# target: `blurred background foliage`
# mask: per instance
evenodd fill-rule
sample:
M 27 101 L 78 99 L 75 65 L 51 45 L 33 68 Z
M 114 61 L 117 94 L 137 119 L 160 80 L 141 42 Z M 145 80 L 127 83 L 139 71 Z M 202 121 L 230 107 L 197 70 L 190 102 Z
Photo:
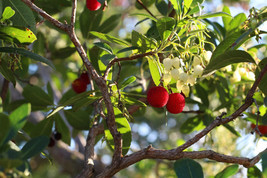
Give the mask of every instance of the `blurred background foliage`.
M 166 110 L 147 107 L 142 107 L 133 113 L 135 123 L 131 123 L 132 137 L 130 152 L 134 152 L 151 144 L 156 148 L 169 149 L 179 146 L 192 137 L 223 111 L 230 114 L 239 107 L 253 81 L 246 80 L 231 85 L 230 78 L 234 70 L 239 65 L 233 65 L 233 70 L 228 73 L 223 70 L 216 72 L 217 78 L 210 80 L 204 79 L 191 93 L 195 97 L 188 98 L 185 110 L 197 110 L 201 113 L 182 113 L 178 115 L 166 114 Z M 37 20 L 36 36 L 37 40 L 31 47 L 35 53 L 52 60 L 57 70 L 53 71 L 37 63 L 33 63 L 26 59 L 21 60 L 22 70 L 15 70 L 19 80 L 20 87 L 24 88 L 28 83 L 44 88 L 49 92 L 49 87 L 53 88 L 54 105 L 60 103 L 66 97 L 75 96 L 71 89 L 71 85 L 83 69 L 82 62 L 73 45 L 66 34 L 53 26 L 38 15 L 34 14 Z M 89 52 L 90 59 L 97 71 L 103 71 L 103 65 L 97 54 L 108 53 L 94 44 L 100 41 L 95 39 L 88 31 L 96 31 L 109 34 L 129 42 L 133 29 L 143 34 L 153 35 L 152 22 L 148 19 L 135 13 L 147 13 L 135 0 L 110 0 L 104 11 L 100 10 L 93 12 L 88 11 L 85 6 L 85 0 L 78 0 L 76 30 L 79 39 L 83 45 Z M 195 150 L 211 149 L 228 155 L 255 156 L 266 142 L 257 135 L 251 135 L 250 121 L 239 119 L 226 126 L 220 126 L 187 150 Z M 143 160 L 118 173 L 116 177 L 150 177 L 175 177 L 172 162 L 161 160 Z M 135 61 L 124 63 L 120 76 L 121 81 L 129 76 L 134 76 L 138 79 L 123 91 L 141 94 L 149 87 L 150 76 L 148 65 L 140 59 Z M 249 14 L 249 9 L 255 5 L 259 8 L 263 7 L 264 1 L 235 0 L 211 1 L 207 0 L 204 4 L 203 12 L 212 12 L 221 11 L 224 5 L 228 5 L 234 17 L 238 13 Z M 45 158 L 38 156 L 30 161 L 32 172 L 32 177 L 51 177 L 66 178 L 71 176 L 61 171 L 61 166 L 52 160 L 52 164 Z M 33 2 L 61 21 L 69 21 L 71 12 L 71 0 L 40 0 Z M 156 16 L 167 15 L 168 4 L 164 0 L 143 0 L 144 5 Z M 228 165 L 208 160 L 200 160 L 206 177 L 215 176 L 217 172 L 222 170 Z M 107 147 L 105 140 L 101 139 L 96 145 L 97 159 L 108 165 L 111 160 L 111 152 Z M 70 144 L 70 149 L 79 150 L 75 138 L 79 136 L 86 136 L 88 132 L 72 128 L 67 139 Z M 13 110 L 19 99 L 9 93 L 7 99 L 9 105 L 4 105 L 5 110 Z M 267 55 L 266 45 L 255 54 L 260 58 Z M 112 44 L 112 50 L 120 57 L 124 57 L 126 53 L 116 53 L 122 48 Z M 241 167 L 235 177 L 243 177 L 247 174 L 245 169 Z M 18 135 L 15 139 L 18 145 L 23 145 L 23 140 Z M 221 23 L 221 18 L 214 18 L 210 20 Z M 251 107 L 251 113 L 256 113 L 256 107 Z M 266 44 L 266 36 L 260 41 Z M 221 103 L 228 103 L 228 106 L 221 106 Z M 264 96 L 258 94 L 260 101 Z M 254 40 L 247 45 L 255 44 Z M 28 94 L 24 90 L 24 97 Z M 31 126 L 26 124 L 25 129 Z M 36 118 L 43 120 L 42 116 Z M 155 7 L 155 1 L 159 4 Z M 10 103 L 14 108 L 10 108 Z M 114 73 L 118 71 L 115 68 Z

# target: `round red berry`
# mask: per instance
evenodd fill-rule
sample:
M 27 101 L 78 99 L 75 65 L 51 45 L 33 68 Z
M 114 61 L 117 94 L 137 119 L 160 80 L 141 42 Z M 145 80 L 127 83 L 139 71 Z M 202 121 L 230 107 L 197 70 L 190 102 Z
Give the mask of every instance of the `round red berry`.
M 258 128 L 259 130 L 262 135 L 266 135 L 267 133 L 267 125 L 258 125 Z M 256 125 L 252 123 L 251 126 L 253 130 L 256 126 Z
M 87 87 L 87 84 L 80 78 L 77 79 L 72 82 L 72 89 L 77 93 L 81 93 L 85 91 L 86 91 Z
M 90 84 L 90 80 L 87 72 L 83 72 L 80 76 L 79 78 L 83 80 L 86 84 Z
M 154 87 L 150 88 L 147 94 L 147 100 L 150 105 L 157 108 L 160 108 L 166 105 L 168 101 L 169 97 L 169 95 L 167 91 L 164 87 L 158 86 L 156 87 Z
M 101 2 L 100 4 L 97 0 L 86 0 L 86 6 L 89 10 L 94 11 L 98 10 L 101 6 Z
M 166 107 L 167 111 L 173 114 L 177 114 L 183 111 L 183 109 L 185 105 L 185 99 L 183 95 L 179 93 L 173 93 L 169 95 L 169 99 L 166 105 Z

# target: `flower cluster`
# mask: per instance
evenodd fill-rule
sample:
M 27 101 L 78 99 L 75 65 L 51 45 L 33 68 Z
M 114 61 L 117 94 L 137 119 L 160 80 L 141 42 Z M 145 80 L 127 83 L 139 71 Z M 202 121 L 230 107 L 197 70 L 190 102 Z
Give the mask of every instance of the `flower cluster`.
M 193 57 L 191 62 L 183 62 L 185 61 L 181 58 L 175 57 L 173 59 L 169 58 L 165 58 L 163 61 L 164 71 L 163 77 L 162 78 L 165 84 L 169 84 L 172 80 L 173 79 L 176 83 L 176 87 L 178 91 L 179 92 L 183 92 L 185 96 L 188 96 L 190 91 L 190 87 L 188 86 L 192 86 L 196 83 L 196 79 L 201 77 L 203 73 L 204 68 L 203 68 L 209 61 L 211 57 L 212 53 L 209 51 L 204 51 L 201 55 L 195 56 Z
M 247 69 L 243 67 L 239 67 L 233 72 L 233 76 L 230 79 L 231 83 L 233 83 L 240 82 L 242 77 L 243 77 L 249 80 L 253 80 L 254 82 L 255 78 L 255 74 Z

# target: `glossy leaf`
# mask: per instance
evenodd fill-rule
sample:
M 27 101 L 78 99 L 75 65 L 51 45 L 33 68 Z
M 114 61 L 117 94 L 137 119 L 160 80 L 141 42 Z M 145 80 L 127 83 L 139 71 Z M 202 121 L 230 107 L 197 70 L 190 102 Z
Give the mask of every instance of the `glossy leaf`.
M 24 128 L 23 129 L 33 138 L 39 136 L 44 135 L 49 137 L 51 135 L 54 122 L 55 121 L 51 118 L 47 118 L 49 119 L 44 119 L 36 124 L 35 124 L 28 122 L 26 124 Z
M 39 7 L 43 7 L 41 8 L 47 12 L 47 13 L 52 14 L 59 13 L 63 11 L 65 7 L 71 7 L 72 3 L 71 4 L 71 0 L 40 0 L 33 2 Z
M 55 68 L 52 62 L 46 58 L 43 57 L 37 54 L 33 53 L 32 52 L 22 48 L 5 47 L 0 47 L 0 52 L 11 53 L 23 55 L 23 56 L 28 57 L 36 61 L 38 61 L 44 63 L 48 65 L 52 68 L 55 69 Z
M 129 46 L 128 42 L 125 41 L 110 35 L 101 33 L 100 32 L 92 31 L 91 30 L 90 34 L 98 38 L 106 41 L 111 43 L 115 43 L 123 46 L 127 46 L 127 47 Z
M 231 30 L 235 31 L 240 30 L 240 27 L 247 18 L 245 14 L 243 13 L 241 13 L 237 15 L 230 21 L 228 31 L 233 31 Z
M 103 22 L 99 27 L 98 30 L 99 28 L 99 32 L 103 33 L 107 33 L 115 29 L 118 25 L 121 20 L 121 14 L 116 14 L 111 16 Z
M 36 31 L 35 24 L 36 26 L 35 18 L 33 12 L 26 4 L 19 0 L 4 0 L 3 4 L 5 8 L 6 7 L 8 6 L 11 7 L 15 12 L 15 14 L 9 19 L 11 20 L 13 25 L 15 26 L 26 27 L 30 29 L 35 33 Z
M 267 96 L 267 75 L 265 74 L 259 84 L 259 87 L 262 92 Z M 263 58 L 265 59 L 262 59 L 258 65 L 257 69 L 256 70 L 256 76 L 258 76 L 260 72 L 267 64 L 267 58 Z
M 76 48 L 74 47 L 63 47 L 65 48 L 56 49 L 56 50 L 52 52 L 52 54 L 55 58 L 64 59 L 71 56 L 72 54 L 76 52 Z
M 154 59 L 149 58 L 148 61 L 149 65 L 149 69 L 153 80 L 156 86 L 158 86 L 160 83 L 161 76 L 159 72 L 159 69 L 157 63 Z
M 105 54 L 101 56 L 100 59 L 102 63 L 106 66 L 108 65 L 110 61 L 116 57 L 116 55 L 112 54 Z
M 85 7 L 79 18 L 80 27 L 82 34 L 84 38 L 88 38 L 89 31 L 96 31 L 98 28 L 100 24 L 101 18 L 102 20 L 103 13 L 102 11 L 98 11 L 94 12 L 90 11 Z
M 231 23 L 232 18 L 227 16 L 222 16 L 223 23 L 226 30 L 228 30 L 230 26 L 230 21 Z M 223 8 L 223 12 L 224 12 L 231 15 L 231 14 L 230 10 L 228 6 L 224 6 Z
M 202 178 L 204 177 L 203 172 L 201 165 L 197 162 L 191 159 L 185 158 L 186 159 L 181 159 L 176 161 L 174 164 L 174 170 L 178 178 Z
M 185 0 L 183 1 L 184 5 L 184 13 L 185 15 L 188 11 L 193 1 L 194 0 Z
M 90 119 L 91 121 L 90 117 L 90 114 L 92 114 L 82 110 L 80 110 L 76 112 L 71 109 L 72 110 L 64 110 L 64 113 L 70 125 L 74 128 L 80 130 L 87 130 L 89 129 Z
M 112 49 L 107 43 L 97 42 L 95 43 L 94 44 L 94 45 L 107 52 L 110 54 L 113 54 L 113 50 Z
M 202 19 L 216 17 L 221 17 L 219 16 L 226 17 L 231 17 L 231 15 L 227 13 L 223 12 L 216 12 L 214 13 L 209 13 L 196 17 L 198 19 Z
M 255 63 L 254 59 L 252 58 L 250 54 L 244 51 L 238 50 L 234 50 L 232 51 L 228 51 L 223 54 L 222 54 L 215 58 L 212 57 L 211 61 L 210 62 L 204 71 L 204 74 L 207 74 L 226 66 L 231 64 L 245 62 Z
M 157 28 L 162 40 L 164 41 L 168 39 L 168 38 L 171 34 L 174 29 L 175 23 L 176 25 L 175 19 L 174 19 L 170 17 L 164 17 L 158 20 L 156 26 L 157 24 Z
M 180 129 L 181 133 L 186 134 L 188 134 L 194 131 L 201 122 L 201 119 L 198 117 L 192 117 L 190 118 L 189 118 L 182 124 Z
M 170 0 L 171 4 L 172 4 L 174 9 L 175 9 L 176 13 L 180 15 L 182 12 L 182 6 L 183 0 Z
M 6 143 L 15 136 L 20 129 L 24 126 L 27 121 L 27 116 L 30 114 L 31 110 L 31 105 L 28 103 L 22 105 L 15 110 L 9 115 L 10 121 L 10 127 L 8 136 L 5 140 L 4 143 Z
M 207 92 L 202 84 L 197 84 L 199 85 L 195 85 L 196 93 L 197 91 L 197 96 L 200 97 L 201 100 L 203 104 L 207 109 L 209 105 L 208 92 L 208 90 Z
M 0 113 L 0 131 L 1 129 L 0 136 L 0 146 L 1 148 L 2 144 L 5 140 L 8 135 L 9 131 L 11 128 L 10 129 L 10 124 L 9 117 L 6 115 L 2 113 Z
M 90 100 L 90 102 L 96 101 L 95 100 L 96 98 L 90 96 L 91 93 L 97 92 L 99 91 L 91 91 L 85 92 L 78 94 L 73 93 L 71 89 L 70 91 L 65 93 L 59 103 L 61 105 L 59 105 L 50 112 L 47 117 L 48 118 L 52 116 L 58 112 L 63 109 L 67 106 L 69 106 L 73 105 L 78 102 L 82 100 L 83 99 Z M 89 99 L 86 99 L 87 98 Z
M 156 41 L 150 38 L 149 38 L 142 34 L 136 31 L 132 31 L 132 45 L 140 48 L 137 50 L 141 53 L 143 53 L 153 50 L 156 46 Z
M 120 84 L 119 85 L 119 89 L 122 89 L 134 82 L 136 79 L 136 77 L 135 76 L 131 76 L 127 78 Z
M 255 166 L 248 168 L 247 171 L 247 178 L 261 178 L 262 176 L 262 174 L 260 170 Z
M 64 121 L 59 114 L 56 114 L 55 117 L 55 127 L 57 131 L 57 132 L 61 133 L 62 137 L 62 139 L 61 140 L 67 144 L 70 145 L 71 137 L 69 129 Z
M 26 160 L 34 156 L 44 150 L 48 145 L 50 140 L 49 137 L 45 136 L 40 136 L 32 139 L 25 144 L 21 150 L 21 158 L 25 160 Z
M 53 105 L 53 98 L 52 98 L 43 90 L 40 87 L 36 86 L 26 85 L 28 86 L 24 87 L 23 93 L 22 93 L 26 100 L 32 104 L 34 106 L 40 108 L 44 108 L 44 109 L 49 105 Z
M 1 18 L 0 21 L 4 21 L 12 17 L 15 13 L 15 12 L 12 8 L 8 6 L 8 8 L 7 6 L 4 10 Z
M 261 161 L 263 175 L 266 176 L 267 176 L 267 154 L 265 151 L 261 156 L 262 163 Z
M 130 147 L 131 143 L 131 128 L 127 120 L 123 115 L 119 109 L 115 108 L 114 107 L 115 117 L 116 118 L 115 120 L 118 131 L 122 136 L 122 154 L 125 155 L 126 155 Z M 105 135 L 107 142 L 111 148 L 112 149 L 114 150 L 114 142 L 113 137 L 107 127 L 105 129 Z
M 222 171 L 218 173 L 215 177 L 216 178 L 227 178 L 236 174 L 238 171 L 239 166 L 236 164 L 232 165 L 227 167 Z
M 0 72 L 6 80 L 10 81 L 15 87 L 16 81 L 14 74 L 8 67 L 8 65 L 6 61 L 5 60 L 1 60 L 0 71 Z M 0 53 L 1 51 L 1 46 L 0 48 Z
M 2 39 L 8 41 L 14 41 L 14 42 L 23 44 L 24 43 L 32 43 L 37 39 L 36 37 L 30 29 L 26 28 L 21 28 L 15 27 L 8 26 L 4 27 L 0 27 L 0 35 L 1 33 L 0 39 Z

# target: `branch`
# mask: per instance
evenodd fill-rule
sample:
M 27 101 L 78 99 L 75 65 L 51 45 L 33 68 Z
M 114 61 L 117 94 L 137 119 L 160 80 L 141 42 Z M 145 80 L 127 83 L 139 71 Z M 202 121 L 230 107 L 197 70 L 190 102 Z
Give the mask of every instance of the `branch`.
M 106 79 L 110 70 L 111 70 L 111 68 L 116 62 L 125 61 L 135 60 L 136 59 L 148 56 L 153 55 L 156 53 L 152 51 L 149 52 L 141 54 L 134 55 L 134 56 L 119 58 L 115 58 L 108 63 L 110 64 L 108 64 L 105 72 L 104 73 L 103 77 Z
M 64 31 L 67 31 L 68 26 L 65 24 L 64 24 L 61 22 L 55 19 L 51 16 L 48 14 L 43 10 L 38 7 L 30 1 L 28 0 L 20 0 L 23 2 L 34 11 L 41 15 L 42 17 L 50 22 L 55 26 L 60 29 Z
M 9 82 L 10 83 L 7 79 L 3 78 L 3 83 L 2 87 L 1 94 L 2 103 L 4 103 L 6 98 L 9 86 Z
M 188 154 L 192 157 L 189 158 L 196 159 L 207 158 L 222 162 L 231 162 L 231 160 L 235 160 L 239 164 L 246 166 L 244 167 L 249 167 L 255 165 L 259 160 L 259 156 L 252 159 L 235 157 L 223 155 L 212 151 L 207 151 L 210 153 L 202 152 L 182 152 L 184 150 L 200 140 L 200 139 L 206 135 L 213 129 L 216 127 L 229 122 L 233 120 L 239 116 L 253 103 L 253 95 L 260 82 L 267 71 L 267 64 L 257 78 L 252 87 L 249 91 L 245 100 L 245 103 L 230 116 L 223 119 L 223 116 L 227 113 L 223 113 L 219 116 L 209 125 L 203 130 L 197 134 L 192 138 L 182 145 L 174 149 L 168 150 L 162 150 L 153 148 L 150 146 L 146 148 L 123 158 L 119 167 L 113 170 L 106 170 L 101 173 L 98 177 L 112 176 L 122 169 L 123 169 L 135 163 L 144 159 L 164 159 L 175 160 L 183 158 L 184 155 Z M 197 155 L 206 155 L 204 156 L 199 156 Z
M 141 0 L 137 0 L 137 1 L 149 14 L 156 19 L 157 19 L 156 16 L 154 16 L 152 12 L 145 6 Z
M 49 21 L 54 25 L 59 28 L 65 31 L 66 31 L 74 45 L 75 45 L 76 49 L 80 56 L 83 62 L 86 67 L 88 72 L 91 77 L 96 83 L 100 89 L 103 96 L 104 101 L 107 108 L 108 117 L 106 119 L 107 125 L 113 137 L 115 146 L 114 151 L 114 153 L 111 167 L 116 167 L 119 163 L 121 158 L 122 152 L 122 143 L 121 134 L 118 132 L 117 127 L 115 121 L 115 116 L 112 103 L 109 94 L 108 88 L 106 84 L 106 79 L 101 77 L 96 71 L 93 67 L 88 58 L 85 51 L 77 37 L 75 31 L 74 26 L 69 25 L 63 24 L 57 20 L 52 17 L 44 11 L 28 0 L 20 0 L 23 2 L 28 6 L 34 11 L 41 15 L 44 18 Z M 74 24 L 77 0 L 73 0 L 72 14 L 74 17 L 72 17 L 71 23 L 74 25 Z

